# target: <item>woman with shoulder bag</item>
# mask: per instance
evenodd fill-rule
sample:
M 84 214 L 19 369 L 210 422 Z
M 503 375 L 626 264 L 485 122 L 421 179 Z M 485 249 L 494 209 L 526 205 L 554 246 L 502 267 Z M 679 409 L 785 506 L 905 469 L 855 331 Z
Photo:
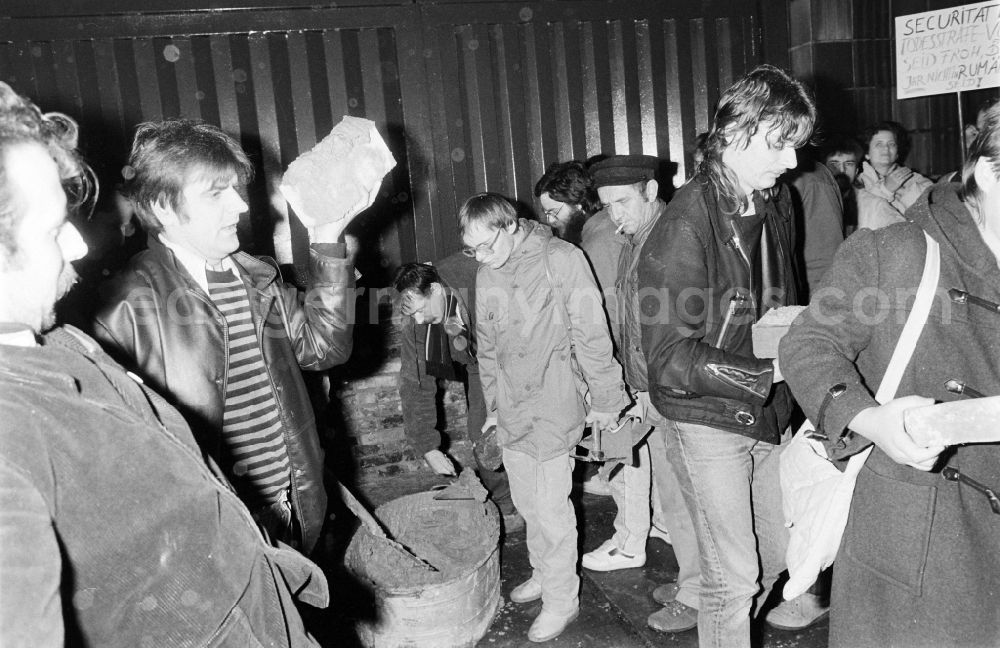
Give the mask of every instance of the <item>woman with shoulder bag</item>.
M 781 366 L 794 395 L 814 424 L 830 459 L 837 464 L 874 446 L 858 475 L 833 576 L 830 648 L 876 646 L 1000 646 L 1000 518 L 985 490 L 1000 490 L 1000 444 L 925 447 L 910 436 L 904 426 L 904 413 L 913 408 L 980 395 L 1000 395 L 1000 160 L 1000 108 L 993 107 L 965 165 L 962 183 L 941 184 L 922 196 L 906 213 L 907 221 L 876 231 L 859 231 L 843 244 L 823 285 L 780 344 Z M 882 383 L 913 306 L 930 244 L 939 247 L 940 267 L 936 293 L 893 397 L 880 404 L 870 390 Z

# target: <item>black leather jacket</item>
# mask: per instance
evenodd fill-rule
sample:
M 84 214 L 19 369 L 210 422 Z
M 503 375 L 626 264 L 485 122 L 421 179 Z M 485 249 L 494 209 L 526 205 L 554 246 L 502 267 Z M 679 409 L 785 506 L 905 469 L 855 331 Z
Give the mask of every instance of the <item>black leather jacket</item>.
M 641 251 L 637 274 L 641 313 L 642 346 L 646 357 L 651 400 L 661 415 L 674 420 L 711 426 L 776 444 L 788 423 L 793 403 L 785 383 L 773 384 L 773 361 L 753 356 L 751 326 L 770 308 L 797 303 L 793 262 L 794 221 L 787 187 L 782 186 L 772 201 L 753 194 L 757 213 L 765 216 L 760 243 L 761 277 L 755 285 L 750 266 L 751 251 L 745 248 L 734 218 L 723 214 L 707 181 L 699 175 L 680 189 L 654 226 Z
M 225 318 L 169 249 L 152 236 L 147 249 L 133 257 L 121 273 L 101 288 L 102 304 L 95 319 L 94 334 L 110 353 L 176 406 L 187 420 L 202 450 L 231 475 L 232 462 L 224 450 L 222 434 L 228 355 Z M 342 245 L 313 245 L 310 256 L 310 283 L 306 294 L 283 282 L 275 266 L 239 251 L 232 256 L 247 287 L 254 324 L 279 409 L 283 433 L 291 465 L 292 504 L 302 529 L 302 551 L 309 554 L 318 539 L 326 513 L 327 498 L 323 483 L 323 451 L 320 445 L 313 411 L 300 369 L 321 370 L 346 362 L 352 350 L 354 274 L 343 256 Z

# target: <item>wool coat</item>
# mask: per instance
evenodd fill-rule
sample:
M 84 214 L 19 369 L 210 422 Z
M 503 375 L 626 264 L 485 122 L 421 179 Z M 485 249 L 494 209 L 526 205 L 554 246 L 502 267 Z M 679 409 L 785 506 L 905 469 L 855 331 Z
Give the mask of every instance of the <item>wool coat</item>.
M 806 414 L 829 438 L 827 449 L 833 458 L 841 461 L 870 445 L 870 440 L 846 429 L 858 412 L 877 405 L 872 395 L 880 383 L 908 315 L 922 273 L 926 250 L 924 230 L 940 245 L 941 270 L 937 296 L 896 396 L 918 395 L 946 402 L 965 397 L 947 391 L 944 384 L 953 378 L 986 395 L 1000 395 L 1000 313 L 971 302 L 953 301 L 947 291 L 955 289 L 1000 304 L 1000 268 L 958 192 L 958 184 L 934 186 L 907 213 L 908 221 L 875 231 L 860 230 L 844 242 L 817 293 L 782 341 L 779 357 L 786 379 Z M 992 511 L 987 496 L 966 484 L 944 480 L 941 467 L 949 466 L 994 490 L 1000 489 L 1000 444 L 978 444 L 948 448 L 930 473 L 896 463 L 876 446 L 858 478 L 849 519 L 834 571 L 830 648 L 963 646 L 980 648 L 1000 645 L 1000 516 Z M 819 411 L 829 389 L 840 383 L 847 389 L 830 400 L 821 418 Z

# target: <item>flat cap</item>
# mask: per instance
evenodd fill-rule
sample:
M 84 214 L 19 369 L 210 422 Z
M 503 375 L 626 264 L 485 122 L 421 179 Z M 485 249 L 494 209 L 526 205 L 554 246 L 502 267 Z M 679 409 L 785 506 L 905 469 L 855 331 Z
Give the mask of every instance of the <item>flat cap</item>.
M 589 170 L 595 189 L 604 186 L 627 185 L 655 179 L 660 163 L 658 158 L 646 155 L 615 155 L 594 163 Z

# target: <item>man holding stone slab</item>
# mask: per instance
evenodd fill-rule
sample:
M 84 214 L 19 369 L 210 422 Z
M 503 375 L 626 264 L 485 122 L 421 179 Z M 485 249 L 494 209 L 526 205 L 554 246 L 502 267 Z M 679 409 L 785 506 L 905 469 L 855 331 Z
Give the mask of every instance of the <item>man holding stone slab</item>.
M 323 454 L 310 401 L 300 370 L 324 370 L 346 361 L 351 354 L 354 274 L 340 236 L 354 214 L 335 214 L 340 218 L 329 223 L 313 217 L 307 291 L 284 282 L 273 263 L 238 251 L 237 223 L 248 207 L 240 194 L 251 172 L 251 164 L 235 140 L 212 125 L 184 119 L 139 125 L 127 169 L 124 193 L 134 202 L 138 216 L 149 234 L 149 248 L 137 255 L 102 291 L 103 303 L 96 318 L 94 334 L 111 353 L 175 405 L 186 418 L 203 452 L 219 464 L 255 517 L 272 536 L 308 554 L 316 544 L 326 515 L 327 496 L 323 484 Z

